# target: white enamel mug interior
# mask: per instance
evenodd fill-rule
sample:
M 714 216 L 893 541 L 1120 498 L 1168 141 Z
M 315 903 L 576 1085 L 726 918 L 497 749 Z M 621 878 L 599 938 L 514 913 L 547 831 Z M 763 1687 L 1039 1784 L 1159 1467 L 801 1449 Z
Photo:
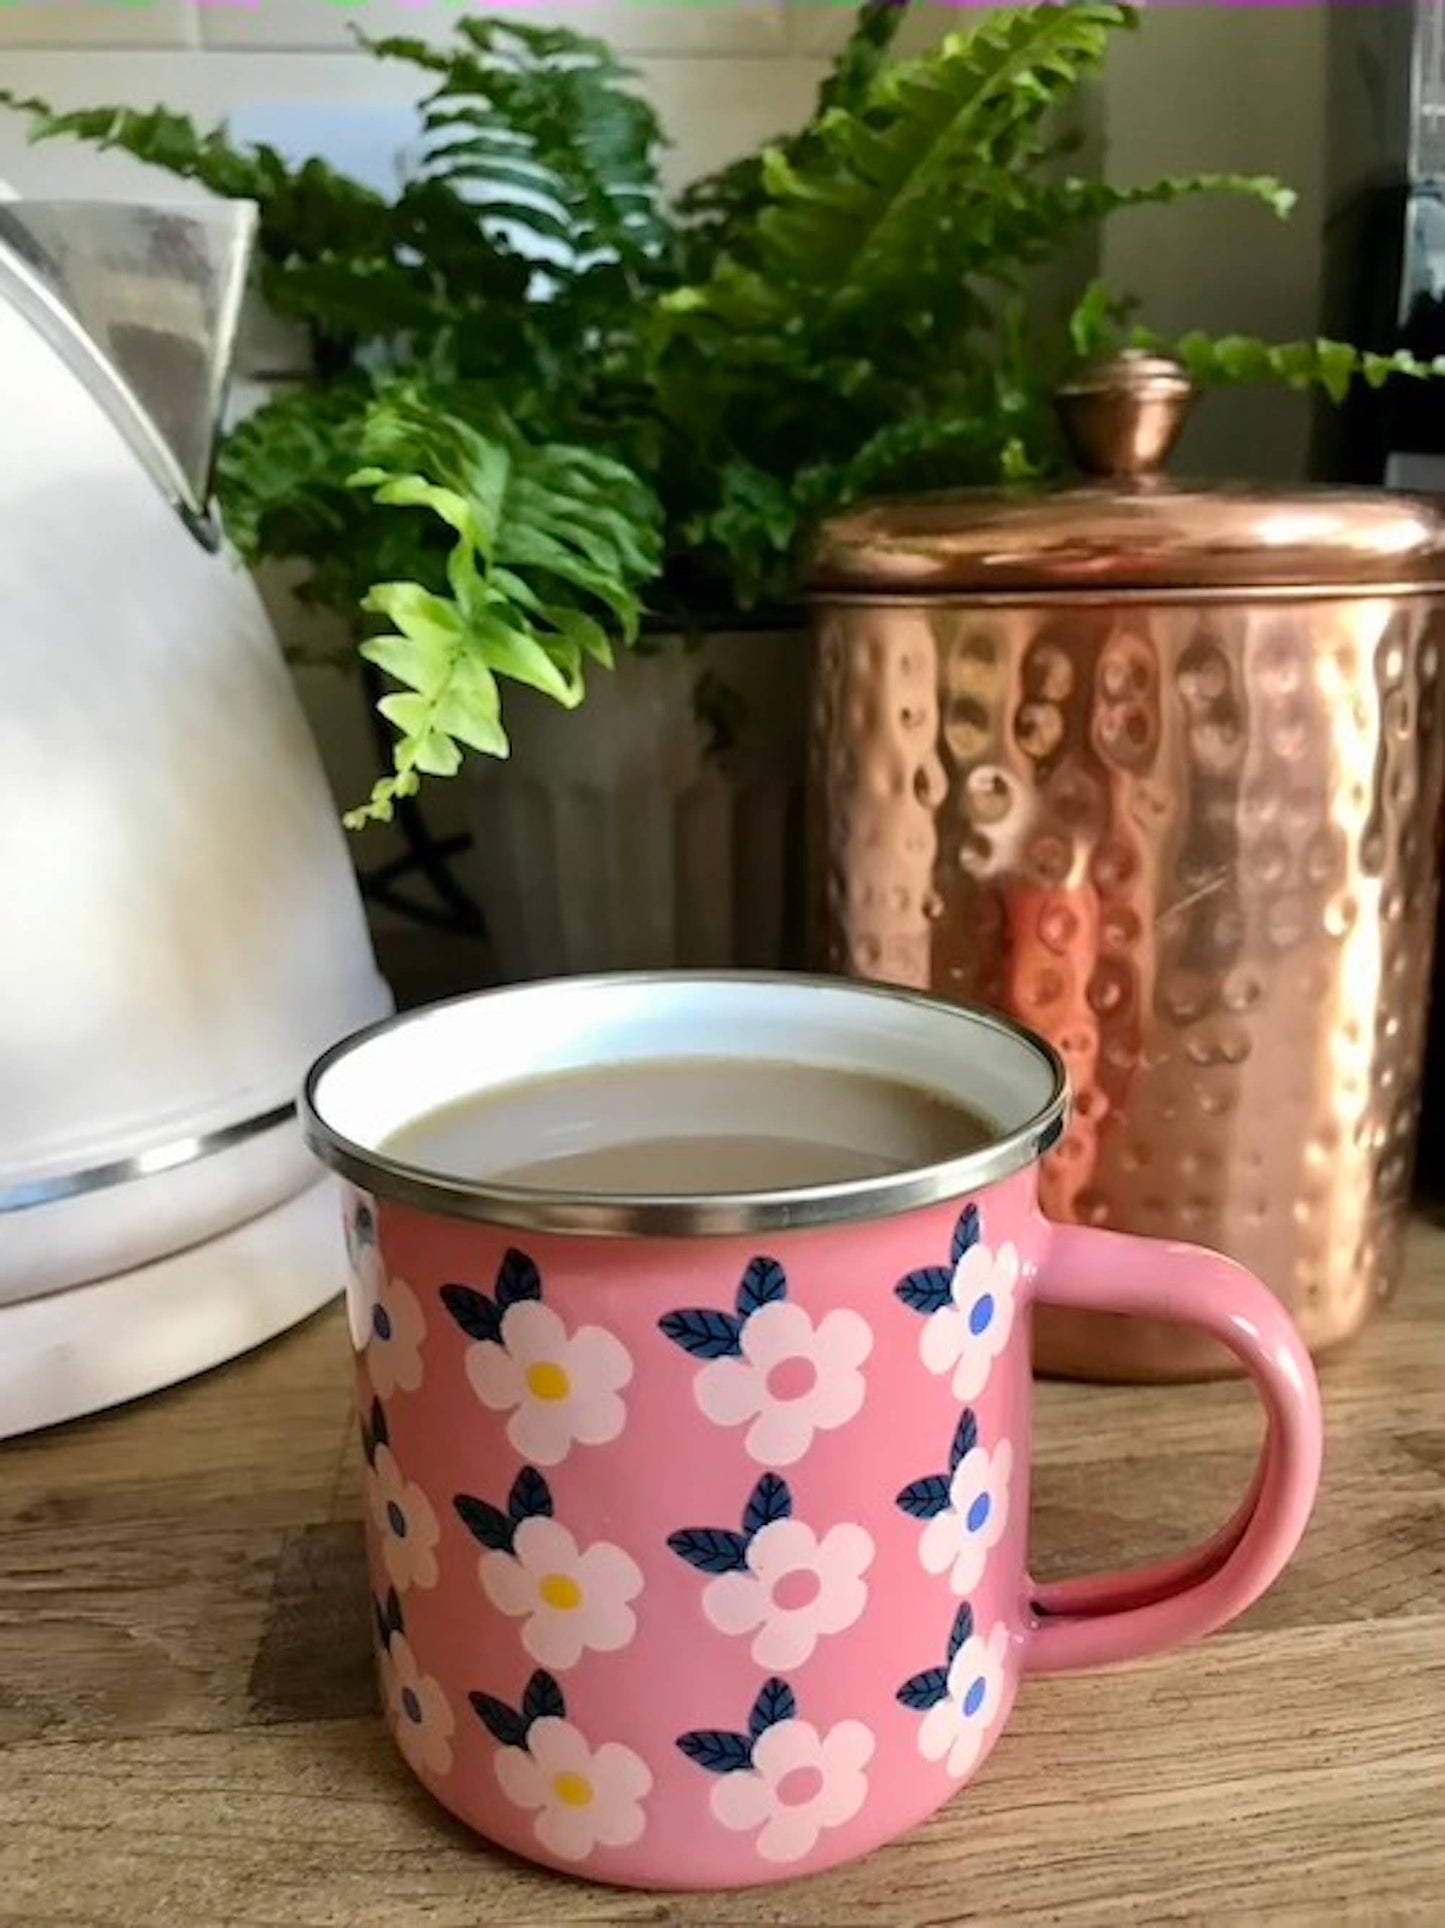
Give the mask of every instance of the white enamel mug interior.
M 1064 1068 L 1048 1045 L 1001 1016 L 907 992 L 832 979 L 782 975 L 676 973 L 565 979 L 484 992 L 400 1015 L 357 1034 L 325 1054 L 307 1080 L 302 1109 L 309 1142 L 325 1161 L 368 1191 L 405 1203 L 498 1224 L 603 1235 L 723 1233 L 843 1222 L 911 1210 L 991 1184 L 1037 1159 L 1062 1133 L 1067 1103 Z M 978 1114 L 996 1128 L 992 1141 L 939 1164 L 866 1179 L 780 1191 L 690 1196 L 594 1195 L 472 1181 L 410 1165 L 386 1150 L 393 1136 L 429 1113 L 469 1097 L 571 1070 L 701 1060 L 781 1063 L 851 1072 L 921 1087 Z

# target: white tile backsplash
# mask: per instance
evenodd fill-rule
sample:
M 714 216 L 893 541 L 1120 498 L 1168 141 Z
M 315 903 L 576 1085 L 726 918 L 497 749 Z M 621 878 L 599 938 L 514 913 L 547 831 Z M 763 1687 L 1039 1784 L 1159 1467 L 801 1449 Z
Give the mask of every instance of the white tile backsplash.
M 312 125 L 320 137 L 339 121 L 358 122 L 369 104 L 394 109 L 417 99 L 424 78 L 405 68 L 380 65 L 357 54 L 235 53 L 222 57 L 96 51 L 82 58 L 57 52 L 19 52 L 4 61 L 4 84 L 63 108 L 120 103 L 144 107 L 161 103 L 209 122 L 234 117 L 239 133 L 286 122 L 285 150 L 297 151 Z M 711 56 L 640 56 L 633 62 L 640 84 L 657 104 L 672 143 L 663 154 L 663 175 L 670 189 L 800 123 L 809 111 L 826 63 L 816 57 L 750 56 L 726 62 L 727 85 L 719 85 L 719 63 Z M 117 153 L 99 154 L 68 140 L 28 146 L 22 117 L 0 108 L 0 181 L 23 193 L 122 199 L 144 195 L 184 196 L 194 191 Z M 393 115 L 378 114 L 378 140 L 392 141 Z
M 332 49 L 350 46 L 354 27 L 372 36 L 406 34 L 436 41 L 448 39 L 459 16 L 515 14 L 519 22 L 541 26 L 563 26 L 608 40 L 618 51 L 716 55 L 749 54 L 785 49 L 788 31 L 784 0 L 494 0 L 483 6 L 454 0 L 251 0 L 251 4 L 212 5 L 200 15 L 204 44 L 215 49 Z
M 17 51 L 3 60 L 3 84 L 19 93 L 43 98 L 59 108 L 121 104 L 145 108 L 159 104 L 191 114 L 207 126 L 255 104 L 321 110 L 339 103 L 409 103 L 418 97 L 419 77 L 400 70 L 382 70 L 355 55 L 260 54 L 219 57 L 182 53 L 95 50 L 82 56 L 54 51 Z M 23 117 L 0 108 L 0 181 L 23 193 L 119 199 L 138 196 L 185 198 L 199 191 L 115 152 L 101 154 L 70 140 L 28 145 Z
M 131 46 L 189 47 L 199 45 L 200 21 L 197 0 L 0 0 L 0 48 L 33 46 L 87 48 Z M 8 60 L 3 78 L 11 86 Z
M 657 105 L 672 144 L 662 154 L 663 183 L 673 192 L 691 179 L 727 162 L 800 125 L 809 114 L 827 62 L 813 57 L 744 58 L 726 62 L 727 86 L 720 85 L 719 63 L 705 58 L 643 57 L 634 62 L 642 85 Z
M 852 0 L 785 0 L 790 48 L 794 53 L 834 56 L 845 43 L 858 11 Z M 961 7 L 957 0 L 914 0 L 893 43 L 896 52 L 909 57 L 938 45 L 947 34 L 967 27 L 978 16 L 975 7 Z

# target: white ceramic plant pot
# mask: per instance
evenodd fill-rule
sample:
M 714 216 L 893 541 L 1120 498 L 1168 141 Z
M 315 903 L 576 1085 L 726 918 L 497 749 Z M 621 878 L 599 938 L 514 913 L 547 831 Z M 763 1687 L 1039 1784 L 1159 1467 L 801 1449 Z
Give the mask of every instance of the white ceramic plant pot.
M 775 967 L 786 961 L 802 910 L 799 887 L 808 646 L 801 631 L 715 632 L 695 646 L 670 638 L 619 658 L 615 672 L 591 671 L 585 706 L 570 713 L 527 690 L 508 688 L 505 715 L 513 750 L 509 762 L 471 758 L 473 847 L 468 876 L 484 909 L 500 970 L 508 980 L 608 970 L 680 967 Z

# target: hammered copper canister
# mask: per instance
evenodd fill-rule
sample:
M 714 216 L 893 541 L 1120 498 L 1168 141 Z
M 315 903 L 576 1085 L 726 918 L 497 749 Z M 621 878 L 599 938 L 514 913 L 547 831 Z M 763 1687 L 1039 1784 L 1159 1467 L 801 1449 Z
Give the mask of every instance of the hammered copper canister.
M 1072 1130 L 1043 1173 L 1043 1204 L 1054 1217 L 1204 1243 L 1234 1256 L 1272 1283 L 1318 1351 L 1349 1336 L 1396 1283 L 1410 1182 L 1434 928 L 1442 770 L 1440 655 L 1445 643 L 1445 524 L 1430 505 L 1398 495 L 1173 487 L 1156 474 L 1182 419 L 1190 384 L 1175 363 L 1131 354 L 1095 371 L 1062 398 L 1065 425 L 1090 481 L 1052 494 L 958 494 L 860 508 L 830 523 L 818 542 L 813 578 L 818 656 L 811 767 L 815 959 L 829 969 L 1003 1007 L 1052 1039 L 1070 1066 L 1077 1100 Z M 1222 1369 L 1222 1355 L 1176 1328 L 1052 1313 L 1038 1336 L 1045 1369 L 1115 1379 L 1187 1377 Z

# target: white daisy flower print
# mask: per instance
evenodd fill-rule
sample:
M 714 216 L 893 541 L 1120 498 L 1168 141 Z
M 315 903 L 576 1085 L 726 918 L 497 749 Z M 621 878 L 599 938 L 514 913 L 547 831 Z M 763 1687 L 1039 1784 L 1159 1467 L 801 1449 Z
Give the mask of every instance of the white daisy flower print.
M 794 1517 L 790 1488 L 777 1474 L 768 1473 L 755 1486 L 743 1514 L 742 1529 L 684 1528 L 668 1537 L 672 1550 L 702 1573 L 714 1575 L 702 1591 L 703 1614 L 722 1633 L 751 1638 L 750 1653 L 755 1664 L 772 1672 L 788 1671 L 807 1662 L 821 1639 L 854 1625 L 863 1612 L 869 1595 L 865 1576 L 876 1553 L 872 1537 L 856 1523 L 838 1523 L 822 1534 Z
M 385 1399 L 397 1391 L 415 1391 L 422 1385 L 422 1346 L 426 1328 L 421 1304 L 402 1278 L 382 1276 L 371 1304 L 370 1332 L 365 1345 L 366 1373 L 376 1393 Z
M 875 1736 L 863 1722 L 847 1719 L 824 1731 L 799 1716 L 793 1689 L 777 1677 L 766 1682 L 753 1708 L 747 1733 L 702 1729 L 679 1736 L 678 1746 L 688 1757 L 717 1777 L 709 1799 L 714 1818 L 729 1831 L 751 1834 L 760 1859 L 779 1866 L 799 1862 L 812 1852 L 823 1834 L 854 1819 L 867 1801 L 867 1769 L 875 1750 Z
M 925 1267 L 907 1275 L 895 1288 L 896 1296 L 926 1318 L 920 1337 L 920 1358 L 932 1374 L 951 1377 L 952 1394 L 961 1401 L 974 1400 L 983 1390 L 993 1365 L 1006 1346 L 1013 1328 L 1021 1263 L 1016 1246 L 1007 1242 L 994 1252 L 980 1241 L 981 1224 L 977 1208 L 970 1204 L 961 1215 L 952 1240 L 952 1265 Z
M 525 1468 L 513 1486 L 506 1513 L 470 1495 L 456 1496 L 455 1511 L 484 1548 L 479 1570 L 483 1591 L 504 1614 L 522 1619 L 521 1640 L 530 1656 L 547 1668 L 562 1671 L 575 1665 L 584 1652 L 617 1652 L 632 1642 L 638 1622 L 633 1604 L 643 1587 L 642 1570 L 625 1550 L 602 1540 L 582 1547 L 573 1533 L 552 1517 L 552 1495 L 540 1473 Z
M 565 1700 L 557 1683 L 543 1671 L 532 1676 L 519 1711 L 485 1694 L 472 1694 L 473 1707 L 490 1732 L 503 1743 L 495 1758 L 495 1775 L 504 1795 L 516 1806 L 532 1813 L 535 1836 L 541 1845 L 561 1861 L 582 1863 L 598 1848 L 626 1847 L 641 1838 L 646 1825 L 645 1801 L 653 1786 L 653 1774 L 639 1755 L 621 1743 L 607 1740 L 596 1746 L 566 1716 Z
M 1002 1710 L 1006 1681 L 1007 1632 L 1002 1624 L 995 1625 L 985 1639 L 974 1632 L 971 1609 L 965 1604 L 955 1618 L 946 1667 L 936 1667 L 914 1676 L 898 1690 L 897 1698 L 906 1706 L 925 1712 L 918 1736 L 919 1751 L 927 1760 L 944 1762 L 950 1775 L 959 1780 L 968 1774 L 979 1759 Z
M 343 1210 L 343 1229 L 349 1269 L 345 1298 L 349 1329 L 353 1348 L 358 1353 L 364 1351 L 373 1329 L 373 1312 L 385 1274 L 378 1238 L 374 1206 L 369 1199 L 358 1193 L 348 1193 Z
M 385 1446 L 378 1446 L 368 1479 L 368 1504 L 386 1572 L 400 1593 L 411 1587 L 429 1588 L 435 1586 L 439 1572 L 435 1548 L 440 1533 L 435 1513 L 420 1486 L 405 1479 L 393 1453 Z
M 369 1423 L 362 1421 L 362 1440 L 367 1463 L 367 1501 L 374 1534 L 374 1543 L 392 1585 L 402 1594 L 412 1587 L 434 1588 L 438 1578 L 437 1547 L 440 1532 L 436 1514 L 422 1488 L 405 1477 L 390 1444 L 382 1402 L 374 1400 Z
M 442 1688 L 434 1678 L 423 1674 L 403 1633 L 392 1630 L 382 1652 L 381 1666 L 383 1694 L 389 1725 L 402 1752 L 414 1771 L 426 1778 L 440 1778 L 451 1772 L 454 1717 Z
M 897 1505 L 925 1523 L 919 1542 L 919 1560 L 928 1573 L 948 1574 L 952 1591 L 960 1598 L 970 1592 L 982 1577 L 989 1553 L 1002 1537 L 1009 1515 L 1009 1485 L 1012 1467 L 1012 1448 L 1006 1440 L 989 1450 L 979 1445 L 977 1423 L 972 1410 L 965 1411 L 955 1432 L 948 1473 L 927 1475 L 910 1483 L 897 1495 Z
M 568 1329 L 556 1312 L 541 1301 L 541 1281 L 534 1263 L 514 1249 L 501 1262 L 494 1299 L 464 1285 L 444 1285 L 441 1298 L 457 1323 L 477 1340 L 466 1355 L 466 1371 L 478 1399 L 491 1410 L 509 1413 L 506 1435 L 520 1457 L 547 1468 L 561 1463 L 575 1445 L 599 1445 L 619 1437 L 627 1418 L 621 1393 L 633 1377 L 633 1361 L 614 1334 L 596 1325 Z
M 791 1466 L 806 1455 L 817 1433 L 837 1430 L 854 1418 L 862 1407 L 866 1388 L 862 1368 L 872 1350 L 873 1334 L 866 1320 L 854 1310 L 837 1308 L 815 1323 L 803 1308 L 788 1301 L 784 1269 L 774 1260 L 759 1256 L 749 1264 L 739 1289 L 735 1313 L 700 1307 L 668 1313 L 659 1323 L 663 1334 L 684 1350 L 707 1361 L 695 1378 L 694 1393 L 699 1407 L 714 1423 L 726 1427 L 746 1426 L 745 1449 L 755 1461 L 772 1466 Z

